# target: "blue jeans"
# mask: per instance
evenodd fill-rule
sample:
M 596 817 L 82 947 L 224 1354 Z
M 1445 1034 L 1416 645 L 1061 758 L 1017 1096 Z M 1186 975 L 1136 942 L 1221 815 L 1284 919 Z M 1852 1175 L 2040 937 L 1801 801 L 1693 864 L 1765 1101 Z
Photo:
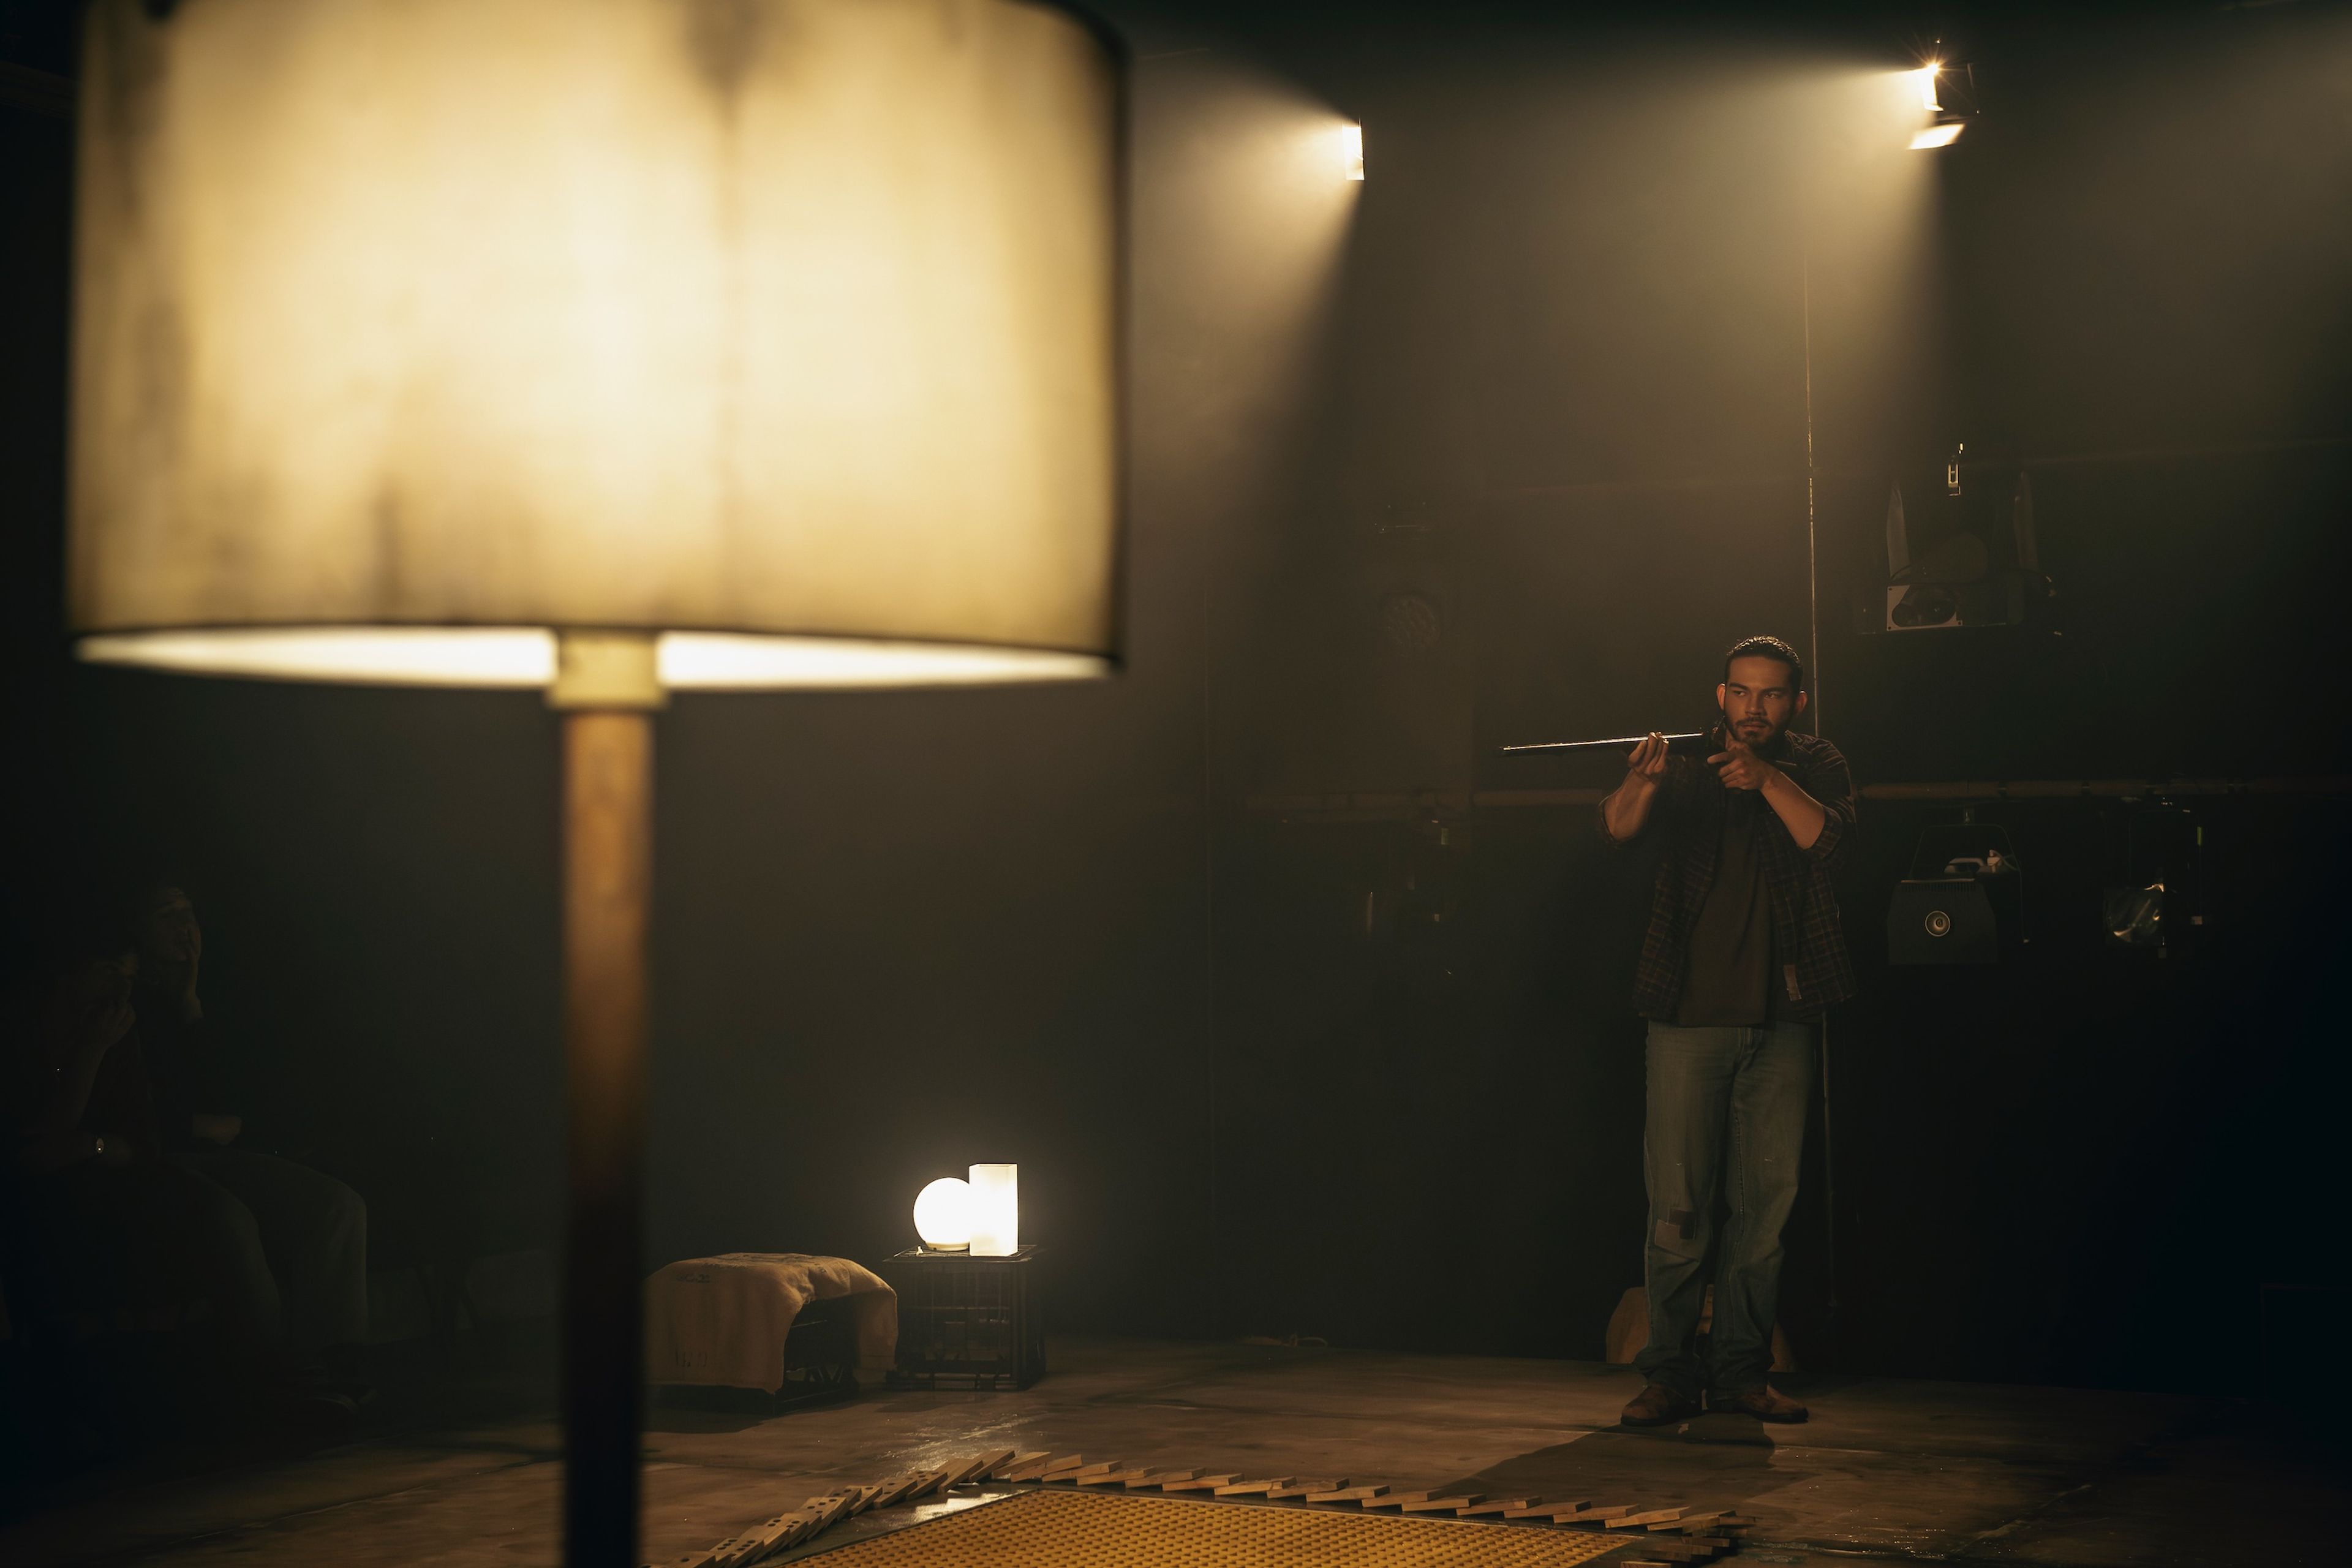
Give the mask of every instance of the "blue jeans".
M 1810 1024 L 1780 1024 L 1766 1027 L 1689 1027 L 1653 1021 L 1648 1025 L 1644 1168 L 1649 1204 L 1645 1267 L 1650 1340 L 1634 1363 L 1644 1377 L 1694 1399 L 1703 1392 L 1734 1394 L 1766 1384 L 1782 1258 L 1781 1232 L 1794 1205 L 1815 1065 L 1817 1028 Z M 1705 1365 L 1695 1346 L 1710 1259 L 1716 1297 Z M 1726 1213 L 1719 1236 L 1716 1225 L 1718 1198 Z

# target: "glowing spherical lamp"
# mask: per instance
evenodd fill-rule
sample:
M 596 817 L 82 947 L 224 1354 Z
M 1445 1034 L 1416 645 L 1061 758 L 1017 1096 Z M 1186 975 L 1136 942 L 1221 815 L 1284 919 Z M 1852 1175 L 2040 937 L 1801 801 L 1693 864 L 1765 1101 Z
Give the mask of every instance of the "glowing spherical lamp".
M 961 1178 L 943 1177 L 928 1184 L 918 1195 L 913 1209 L 913 1222 L 924 1247 L 936 1251 L 969 1251 L 971 1239 L 971 1207 L 970 1185 Z

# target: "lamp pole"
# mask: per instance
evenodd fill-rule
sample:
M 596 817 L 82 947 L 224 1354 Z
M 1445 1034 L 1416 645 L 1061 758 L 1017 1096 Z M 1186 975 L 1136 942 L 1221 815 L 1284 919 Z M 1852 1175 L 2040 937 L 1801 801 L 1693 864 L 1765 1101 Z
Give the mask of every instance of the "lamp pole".
M 559 673 L 550 701 L 563 711 L 563 1003 L 568 1114 L 568 1184 L 563 1284 L 564 1560 L 569 1568 L 635 1568 L 638 1556 L 644 1353 L 641 1247 L 651 864 L 653 710 L 661 703 L 650 637 L 565 635 L 559 639 Z

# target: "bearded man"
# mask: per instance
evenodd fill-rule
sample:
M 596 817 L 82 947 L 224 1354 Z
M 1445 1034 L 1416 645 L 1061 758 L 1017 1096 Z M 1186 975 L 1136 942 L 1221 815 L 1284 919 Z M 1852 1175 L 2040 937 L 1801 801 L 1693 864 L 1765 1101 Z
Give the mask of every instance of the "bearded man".
M 1737 1411 L 1774 1423 L 1806 1420 L 1807 1407 L 1768 1384 L 1785 1226 L 1795 1198 L 1822 1017 L 1830 1005 L 1853 994 L 1854 979 L 1827 874 L 1854 824 L 1853 790 L 1845 760 L 1826 740 L 1789 728 L 1807 709 L 1803 661 L 1787 642 L 1759 636 L 1730 648 L 1716 695 L 1722 717 L 1713 756 L 1673 756 L 1663 735 L 1652 732 L 1630 753 L 1625 781 L 1601 805 L 1600 832 L 1612 845 L 1654 836 L 1664 839 L 1635 987 L 1635 1008 L 1647 1018 L 1644 1163 L 1649 1205 L 1644 1261 L 1650 1337 L 1635 1363 L 1646 1384 L 1622 1413 L 1629 1427 L 1675 1423 L 1708 1409 Z M 1703 1357 L 1696 1337 L 1710 1264 L 1714 1287 L 1712 1331 Z

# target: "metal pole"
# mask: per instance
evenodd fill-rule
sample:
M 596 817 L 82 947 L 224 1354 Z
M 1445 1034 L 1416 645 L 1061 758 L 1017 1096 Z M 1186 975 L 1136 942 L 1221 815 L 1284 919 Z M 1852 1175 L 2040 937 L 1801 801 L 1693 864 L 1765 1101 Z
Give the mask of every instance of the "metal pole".
M 1817 538 L 1817 475 L 1814 426 L 1810 300 L 1810 252 L 1801 253 L 1801 291 L 1803 368 L 1803 400 L 1806 486 L 1809 610 L 1809 645 L 1806 655 L 1811 662 L 1811 712 L 1815 735 L 1821 734 L 1821 663 Z
M 1815 447 L 1812 366 L 1811 341 L 1810 250 L 1801 251 L 1801 296 L 1802 335 L 1809 606 L 1809 658 L 1811 664 L 1810 709 L 1815 735 L 1822 733 L 1822 695 L 1817 530 L 1817 458 Z M 1822 1122 L 1824 1221 L 1823 1247 L 1828 1295 L 1825 1334 L 1834 1345 L 1841 1306 L 1838 1284 L 1835 1171 L 1829 1018 L 1824 1016 L 1818 1029 L 1818 1072 Z
M 568 1097 L 569 1181 L 564 1278 L 563 1414 L 565 1431 L 564 1560 L 569 1568 L 636 1568 L 643 1375 L 640 1244 L 651 848 L 652 714 L 645 710 L 580 709 L 563 718 L 563 988 Z

